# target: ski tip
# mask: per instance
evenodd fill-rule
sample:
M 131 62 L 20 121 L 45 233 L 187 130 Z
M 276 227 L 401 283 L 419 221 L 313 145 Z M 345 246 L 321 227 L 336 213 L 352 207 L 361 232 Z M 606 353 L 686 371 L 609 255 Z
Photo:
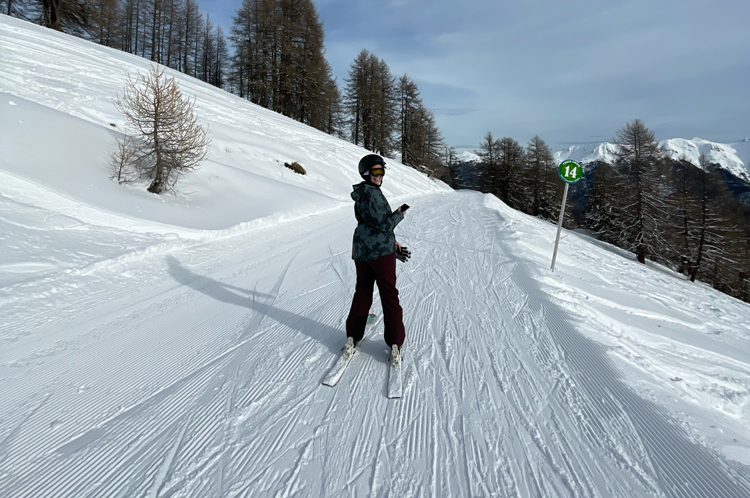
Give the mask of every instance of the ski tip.
M 388 393 L 387 395 L 389 399 L 398 399 L 402 397 L 402 392 L 403 388 L 402 383 L 402 368 L 401 363 L 394 365 L 392 362 L 389 369 L 388 388 Z

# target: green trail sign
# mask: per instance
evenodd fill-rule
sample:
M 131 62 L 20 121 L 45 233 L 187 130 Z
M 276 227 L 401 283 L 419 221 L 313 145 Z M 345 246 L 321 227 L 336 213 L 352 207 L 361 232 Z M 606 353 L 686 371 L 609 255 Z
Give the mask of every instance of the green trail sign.
M 560 177 L 564 182 L 569 184 L 574 183 L 578 181 L 582 178 L 583 174 L 583 169 L 581 165 L 575 161 L 571 160 L 566 160 L 559 165 L 558 169 L 558 173 Z
M 564 215 L 566 202 L 568 193 L 569 185 L 578 181 L 583 177 L 583 169 L 581 165 L 575 161 L 571 160 L 566 160 L 559 165 L 558 170 L 559 177 L 565 182 L 562 204 L 558 223 L 557 234 L 552 259 L 551 270 L 554 271 L 560 236 Z

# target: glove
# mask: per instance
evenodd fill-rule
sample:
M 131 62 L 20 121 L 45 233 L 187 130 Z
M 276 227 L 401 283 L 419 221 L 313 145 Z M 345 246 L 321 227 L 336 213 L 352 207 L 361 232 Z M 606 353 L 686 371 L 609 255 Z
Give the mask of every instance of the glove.
M 396 257 L 399 261 L 404 262 L 404 263 L 408 261 L 411 256 L 411 252 L 405 246 L 401 246 L 401 250 L 396 252 Z

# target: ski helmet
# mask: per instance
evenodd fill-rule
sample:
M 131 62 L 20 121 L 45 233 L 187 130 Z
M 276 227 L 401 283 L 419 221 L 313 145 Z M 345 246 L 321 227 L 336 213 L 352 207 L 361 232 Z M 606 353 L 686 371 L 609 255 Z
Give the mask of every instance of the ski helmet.
M 358 167 L 360 176 L 366 178 L 369 170 L 376 165 L 382 165 L 385 169 L 385 162 L 383 158 L 379 155 L 375 154 L 370 154 L 365 156 L 359 161 L 359 165 Z

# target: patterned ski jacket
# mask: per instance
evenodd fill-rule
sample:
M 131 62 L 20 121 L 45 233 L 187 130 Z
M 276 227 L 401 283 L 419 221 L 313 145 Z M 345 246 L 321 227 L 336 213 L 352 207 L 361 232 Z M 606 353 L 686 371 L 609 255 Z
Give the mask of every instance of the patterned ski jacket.
M 353 186 L 352 198 L 355 202 L 355 216 L 358 222 L 353 238 L 352 258 L 356 261 L 371 261 L 385 255 L 396 253 L 394 229 L 399 222 L 403 220 L 404 216 L 400 211 L 393 212 L 379 186 L 365 182 Z

